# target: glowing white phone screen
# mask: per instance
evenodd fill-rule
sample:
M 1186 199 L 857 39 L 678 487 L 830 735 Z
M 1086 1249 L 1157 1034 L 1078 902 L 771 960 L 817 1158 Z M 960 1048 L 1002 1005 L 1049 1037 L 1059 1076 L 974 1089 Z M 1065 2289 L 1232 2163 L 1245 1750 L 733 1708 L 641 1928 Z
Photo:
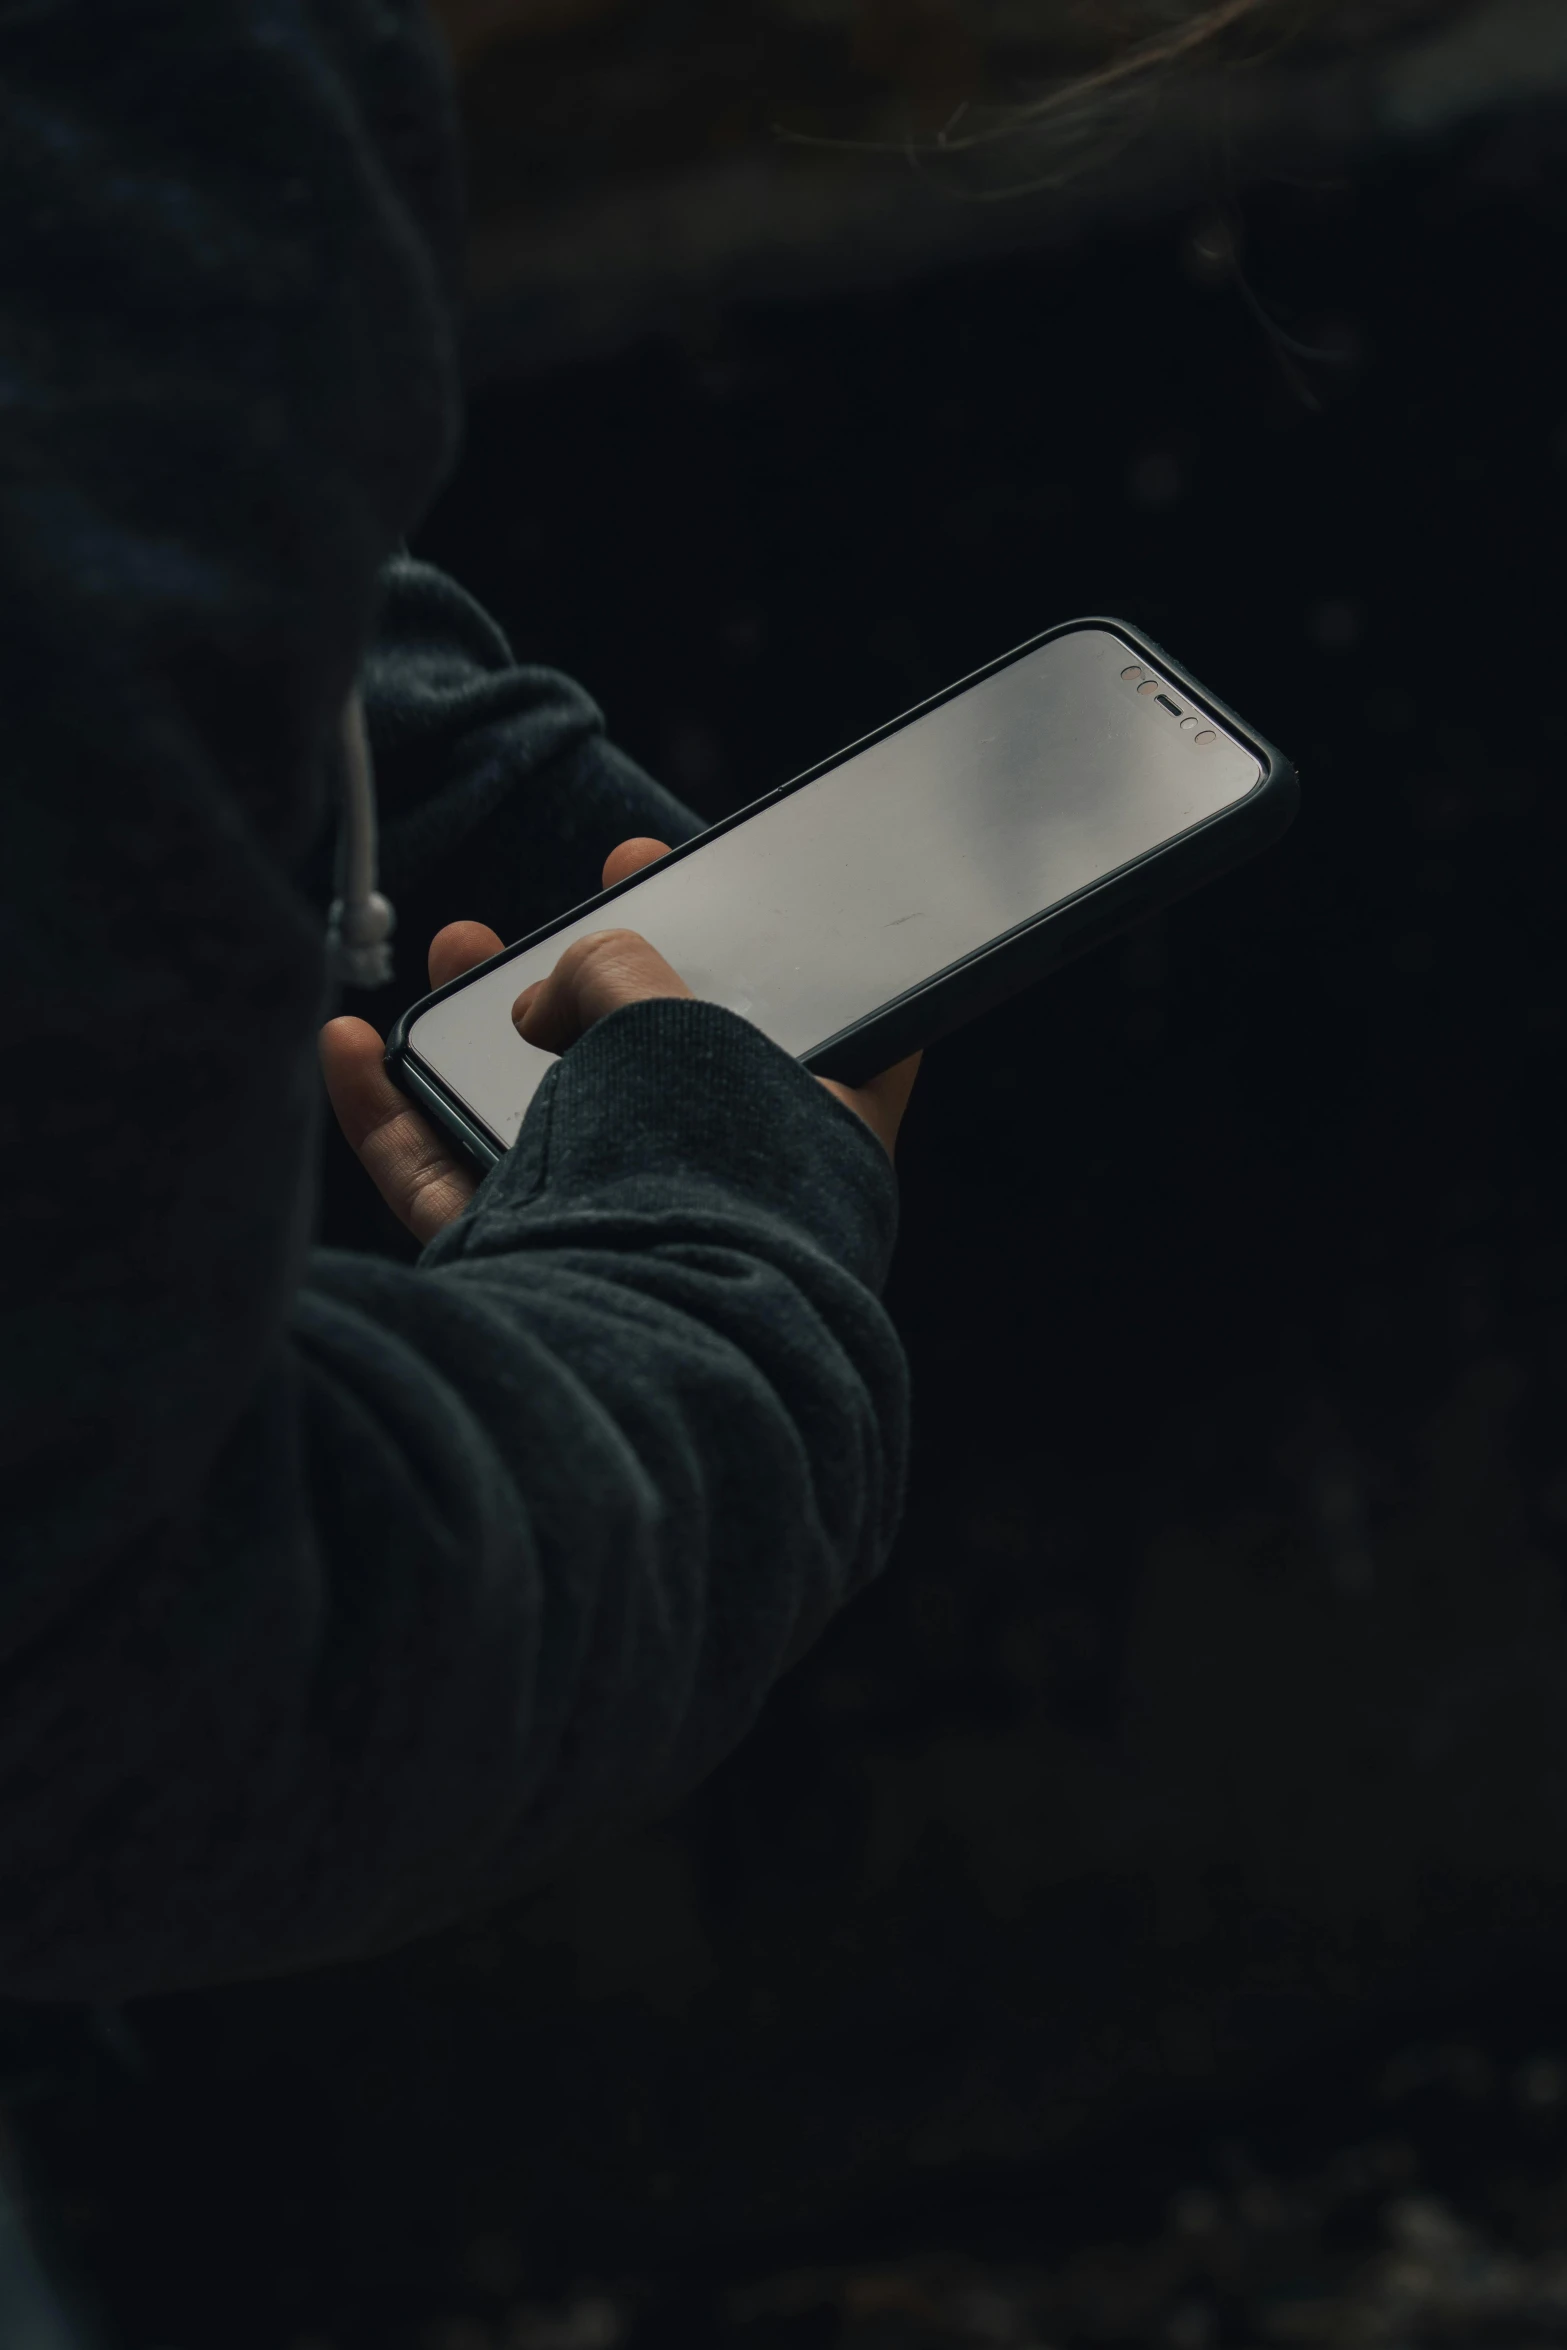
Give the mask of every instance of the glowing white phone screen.
M 741 1014 L 793 1055 L 806 1056 L 872 1013 L 1250 793 L 1263 778 L 1258 759 L 1121 638 L 1092 627 L 1056 637 L 842 761 L 814 780 L 667 863 L 420 1014 L 408 1031 L 411 1050 L 507 1148 L 554 1057 L 522 1041 L 511 1024 L 511 1004 L 577 937 L 615 926 L 643 933 L 694 991 Z

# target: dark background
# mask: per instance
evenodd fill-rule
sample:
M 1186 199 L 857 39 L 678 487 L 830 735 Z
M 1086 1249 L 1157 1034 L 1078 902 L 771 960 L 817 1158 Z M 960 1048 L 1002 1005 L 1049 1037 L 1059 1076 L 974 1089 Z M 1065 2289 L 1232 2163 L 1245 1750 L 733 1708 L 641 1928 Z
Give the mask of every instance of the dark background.
M 818 294 L 690 287 L 657 322 L 526 371 L 481 314 L 464 461 L 416 544 L 491 606 L 519 650 L 582 678 L 626 749 L 715 819 L 1056 619 L 1102 611 L 1139 623 L 1299 762 L 1303 812 L 1284 845 L 929 1053 L 900 1145 L 904 1225 L 888 1299 L 914 1365 L 915 1466 L 908 1518 L 886 1576 L 775 1694 L 756 1736 L 681 1813 L 512 1913 L 370 1967 L 83 2018 L 13 2018 L 8 2111 L 45 2238 L 126 2350 L 606 2350 L 619 2343 L 932 2345 L 1353 2339 L 1355 2291 L 1410 2339 L 1565 2339 L 1562 1960 L 1567 1959 L 1567 965 L 1567 715 L 1558 548 L 1567 508 L 1567 183 L 1557 102 L 1527 89 L 1434 137 L 1172 187 L 1128 216 L 1043 217 L 1033 242 Z

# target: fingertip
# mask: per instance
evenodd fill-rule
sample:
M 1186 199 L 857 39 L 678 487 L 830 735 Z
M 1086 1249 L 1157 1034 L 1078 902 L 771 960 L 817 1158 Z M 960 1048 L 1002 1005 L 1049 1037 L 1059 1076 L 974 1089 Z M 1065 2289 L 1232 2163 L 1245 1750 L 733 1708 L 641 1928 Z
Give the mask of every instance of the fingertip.
M 383 1039 L 370 1023 L 354 1015 L 337 1015 L 325 1022 L 318 1031 L 318 1052 L 323 1061 L 365 1056 L 373 1052 L 378 1058 L 384 1051 Z
M 635 836 L 618 844 L 605 859 L 602 874 L 603 887 L 608 888 L 671 853 L 669 844 L 649 836 Z
M 431 987 L 443 987 L 503 951 L 503 940 L 489 926 L 473 921 L 459 921 L 445 926 L 432 939 L 428 953 L 428 970 Z

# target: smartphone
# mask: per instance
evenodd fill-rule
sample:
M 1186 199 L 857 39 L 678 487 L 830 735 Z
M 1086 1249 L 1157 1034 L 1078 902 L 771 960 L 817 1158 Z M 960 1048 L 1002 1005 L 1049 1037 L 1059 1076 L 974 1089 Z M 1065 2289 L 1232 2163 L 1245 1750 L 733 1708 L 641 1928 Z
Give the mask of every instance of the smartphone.
M 492 1167 L 515 1140 L 534 1093 L 556 1057 L 524 1042 L 511 1024 L 511 1004 L 578 937 L 610 926 L 641 932 L 698 995 L 743 1015 L 813 1072 L 855 1084 L 948 1034 L 1136 919 L 1275 840 L 1294 816 L 1299 788 L 1292 765 L 1134 626 L 1094 617 L 1052 628 L 719 823 L 411 1007 L 387 1039 L 387 1069 L 480 1167 Z

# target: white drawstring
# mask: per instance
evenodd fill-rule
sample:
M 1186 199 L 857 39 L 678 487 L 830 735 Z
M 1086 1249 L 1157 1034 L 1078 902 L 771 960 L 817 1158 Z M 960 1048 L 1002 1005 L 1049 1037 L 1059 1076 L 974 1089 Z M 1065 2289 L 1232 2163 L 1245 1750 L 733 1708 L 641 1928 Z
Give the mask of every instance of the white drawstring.
M 360 692 L 356 686 L 344 710 L 342 741 L 344 761 L 343 796 L 336 862 L 335 895 L 328 922 L 327 951 L 333 976 L 342 984 L 364 988 L 383 986 L 394 976 L 390 941 L 396 922 L 395 909 L 377 887 L 377 824 L 373 768 Z

